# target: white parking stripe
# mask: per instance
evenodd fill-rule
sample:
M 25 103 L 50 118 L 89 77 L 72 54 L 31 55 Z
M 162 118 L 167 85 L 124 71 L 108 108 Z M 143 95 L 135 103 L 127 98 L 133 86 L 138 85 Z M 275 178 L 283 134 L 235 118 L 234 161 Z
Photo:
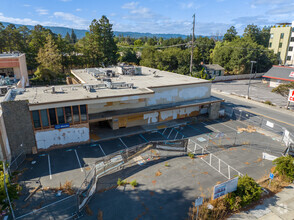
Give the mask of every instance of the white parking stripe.
M 105 157 L 106 155 L 100 144 L 98 144 L 98 145 L 103 153 L 104 155 Z
M 163 134 L 164 134 L 167 128 L 166 127 L 162 133 Z
M 173 130 L 172 128 L 168 136 L 167 137 L 168 140 Z
M 79 164 L 81 172 L 83 172 L 83 169 L 81 165 L 80 160 L 77 153 L 76 149 L 74 150 Z
M 177 132 L 175 137 L 174 140 L 177 138 L 178 132 Z
M 50 179 L 52 179 L 51 166 L 49 153 L 48 155 L 48 161 L 49 173 Z
M 121 138 L 118 139 L 122 142 L 122 143 L 126 149 L 128 148 L 126 144 L 123 142 Z

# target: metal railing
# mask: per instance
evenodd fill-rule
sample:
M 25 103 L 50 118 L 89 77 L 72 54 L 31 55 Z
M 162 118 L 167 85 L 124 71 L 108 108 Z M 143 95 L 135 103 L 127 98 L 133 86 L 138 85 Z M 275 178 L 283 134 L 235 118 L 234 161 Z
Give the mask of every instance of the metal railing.
M 189 138 L 188 147 L 188 152 L 190 152 L 196 155 L 203 161 L 219 173 L 228 179 L 230 179 L 235 176 L 237 175 L 239 176 L 243 176 L 243 174 L 239 171 L 234 168 L 218 157 L 194 141 L 190 139 Z
M 8 172 L 9 170 L 10 175 L 15 171 L 17 170 L 19 166 L 23 163 L 26 158 L 26 155 L 24 151 L 22 151 L 17 157 L 12 160 L 8 167 Z

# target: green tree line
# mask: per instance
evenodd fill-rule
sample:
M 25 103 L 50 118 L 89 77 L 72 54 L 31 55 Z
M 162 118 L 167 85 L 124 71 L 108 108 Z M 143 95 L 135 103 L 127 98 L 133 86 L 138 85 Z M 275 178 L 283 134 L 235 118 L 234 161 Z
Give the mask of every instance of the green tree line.
M 0 23 L 0 53 L 7 52 L 18 51 L 26 54 L 28 70 L 35 75 L 34 80 L 48 83 L 64 82 L 65 74 L 69 74 L 69 70 L 75 68 L 104 67 L 122 62 L 156 68 L 181 74 L 189 74 L 189 70 L 191 46 L 191 35 L 186 38 L 176 38 L 166 39 L 153 37 L 151 38 L 144 37 L 137 39 L 126 36 L 114 36 L 112 26 L 106 16 L 102 16 L 99 20 L 94 19 L 89 26 L 89 31 L 83 38 L 78 40 L 73 30 L 64 37 L 55 34 L 50 30 L 45 28 L 40 25 L 36 25 L 33 30 L 29 30 L 25 25 L 17 28 L 12 24 L 5 27 Z M 227 74 L 242 74 L 249 73 L 251 59 L 258 62 L 255 68 L 255 72 L 266 72 L 272 65 L 277 63 L 277 57 L 272 51 L 267 49 L 267 45 L 269 40 L 269 27 L 265 27 L 261 29 L 255 25 L 249 25 L 245 28 L 243 36 L 239 36 L 236 30 L 233 26 L 229 28 L 222 40 L 199 36 L 194 38 L 194 45 L 193 64 L 194 62 L 193 76 L 203 75 L 202 71 L 201 63 L 211 63 L 218 64 L 224 67 Z

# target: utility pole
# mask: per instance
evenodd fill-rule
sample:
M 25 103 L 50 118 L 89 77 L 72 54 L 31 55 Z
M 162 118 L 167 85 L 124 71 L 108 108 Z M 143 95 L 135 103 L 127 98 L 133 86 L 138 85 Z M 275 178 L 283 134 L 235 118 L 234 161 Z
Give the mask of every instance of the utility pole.
M 192 46 L 191 53 L 190 68 L 190 74 L 192 74 L 193 64 L 193 56 L 194 42 L 194 37 L 195 23 L 195 13 L 193 16 L 193 26 L 192 41 Z
M 253 64 L 258 62 L 254 61 L 250 61 L 251 63 L 250 77 L 249 81 L 247 94 L 246 99 L 249 99 L 249 97 L 250 85 L 252 76 Z

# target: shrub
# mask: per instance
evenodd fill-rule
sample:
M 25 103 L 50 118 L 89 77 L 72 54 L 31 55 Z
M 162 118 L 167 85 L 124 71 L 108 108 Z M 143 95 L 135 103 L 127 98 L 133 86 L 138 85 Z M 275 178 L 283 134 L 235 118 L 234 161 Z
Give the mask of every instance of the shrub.
M 121 178 L 118 178 L 117 185 L 120 186 L 126 185 L 126 181 L 125 180 L 121 180 Z
M 134 180 L 130 182 L 130 185 L 134 187 L 136 187 L 138 184 L 136 180 Z
M 244 176 L 239 178 L 238 183 L 237 190 L 229 195 L 228 195 L 226 199 L 229 205 L 231 210 L 234 211 L 251 203 L 260 199 L 262 191 L 261 187 L 255 182 L 255 180 L 247 175 Z
M 292 156 L 288 155 L 284 157 L 280 157 L 274 160 L 273 162 L 276 166 L 275 173 L 277 172 L 282 175 L 287 176 L 285 177 L 289 178 L 289 181 L 293 181 L 294 179 L 294 158 Z
M 193 153 L 189 152 L 188 155 L 191 159 L 195 158 L 195 155 Z
M 294 82 L 289 83 L 281 84 L 275 88 L 271 89 L 273 90 L 271 91 L 279 94 L 285 97 L 287 97 L 289 93 L 290 88 L 291 89 L 294 89 Z
M 263 103 L 265 104 L 267 104 L 273 106 L 275 105 L 270 101 L 268 100 Z

